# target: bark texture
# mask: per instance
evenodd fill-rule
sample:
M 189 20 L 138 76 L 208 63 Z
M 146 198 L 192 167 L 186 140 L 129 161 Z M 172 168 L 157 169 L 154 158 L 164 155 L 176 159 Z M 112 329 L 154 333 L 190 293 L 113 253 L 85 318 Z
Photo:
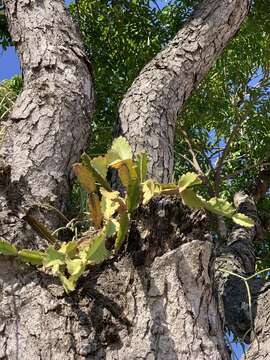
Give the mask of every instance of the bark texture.
M 135 152 L 146 150 L 151 157 L 150 170 L 150 176 L 164 182 L 170 182 L 173 173 L 175 125 L 178 113 L 196 85 L 208 71 L 216 58 L 223 50 L 231 38 L 235 35 L 248 12 L 249 0 L 205 0 L 190 22 L 180 30 L 172 41 L 151 62 L 146 65 L 129 90 L 121 104 L 119 112 L 122 132 L 132 145 Z
M 55 213 L 51 213 L 43 208 L 49 203 L 64 212 L 69 194 L 71 164 L 77 161 L 88 140 L 90 121 L 90 116 L 93 111 L 94 92 L 87 58 L 85 57 L 78 30 L 72 22 L 62 0 L 5 0 L 5 7 L 11 35 L 20 57 L 24 80 L 24 87 L 16 102 L 11 115 L 7 122 L 0 124 L 5 133 L 1 148 L 0 171 L 0 237 L 25 248 L 39 248 L 46 245 L 45 241 L 35 236 L 22 218 L 27 212 L 47 223 L 53 229 L 59 225 L 59 218 Z M 50 359 L 52 353 L 58 351 L 53 341 L 46 347 L 44 342 L 39 342 L 39 336 L 48 340 L 48 336 L 57 336 L 56 327 L 60 326 L 57 341 L 65 343 L 65 331 L 66 321 L 64 316 L 47 316 L 43 322 L 43 314 L 50 313 L 50 304 L 53 304 L 49 292 L 43 289 L 43 281 L 35 271 L 23 270 L 20 265 L 1 257 L 0 288 L 0 330 L 1 334 L 0 359 Z
M 252 292 L 252 310 L 254 322 L 251 326 L 251 339 L 252 341 L 251 346 L 246 356 L 246 360 L 255 360 L 268 359 L 270 352 L 270 300 L 270 285 L 269 280 L 259 279 L 261 278 L 255 278 L 253 282 L 250 284 Z M 270 173 L 269 169 L 263 169 L 258 175 L 258 176 L 250 190 L 251 193 L 256 201 L 258 201 L 266 195 L 268 191 L 270 183 Z M 263 234 L 264 230 L 269 231 L 268 224 L 267 225 L 267 229 L 259 229 L 260 238 Z
M 12 263 L 0 260 L 0 271 L 2 280 L 1 301 L 0 358 L 29 360 L 34 359 L 112 359 L 116 360 L 155 359 L 161 360 L 188 359 L 200 360 L 207 359 L 230 359 L 223 340 L 223 333 L 213 292 L 213 245 L 205 215 L 198 213 L 192 214 L 177 201 L 169 198 L 157 198 L 151 202 L 147 208 L 140 209 L 134 220 L 129 241 L 126 248 L 118 258 L 89 273 L 81 282 L 79 291 L 72 296 L 65 296 L 61 287 L 54 283 L 52 278 L 27 268 L 17 271 Z
M 264 360 L 269 358 L 270 350 L 270 342 L 269 338 L 270 332 L 270 300 L 269 302 L 270 294 L 270 286 L 269 281 L 264 281 L 260 279 L 256 279 L 252 286 L 253 306 L 253 316 L 255 320 L 252 329 L 252 343 L 250 348 L 246 356 L 246 360 Z
M 216 274 L 217 291 L 219 299 L 220 312 L 227 328 L 233 331 L 235 335 L 246 343 L 250 343 L 251 328 L 252 326 L 250 316 L 250 312 L 246 287 L 244 281 L 231 274 L 223 272 L 227 270 L 233 273 L 246 277 L 254 273 L 256 260 L 254 248 L 254 242 L 256 234 L 256 230 L 259 226 L 259 220 L 256 205 L 252 198 L 243 193 L 236 193 L 234 202 L 238 212 L 245 214 L 254 220 L 256 226 L 251 228 L 242 227 L 236 224 L 228 238 L 226 245 L 219 246 L 216 253 L 217 257 L 215 262 Z
M 21 236 L 19 228 L 25 231 L 24 225 L 19 218 L 28 211 L 42 217 L 42 209 L 38 210 L 39 205 L 50 204 L 64 211 L 68 199 L 69 191 L 71 165 L 77 161 L 88 140 L 90 121 L 90 115 L 93 110 L 94 92 L 87 59 L 84 54 L 82 44 L 78 34 L 78 29 L 74 26 L 62 0 L 46 0 L 41 2 L 37 0 L 6 0 L 5 4 L 11 35 L 20 57 L 24 81 L 23 89 L 16 102 L 9 120 L 4 124 L 5 130 L 5 136 L 1 149 L 1 168 L 8 176 L 9 187 L 0 192 L 0 205 L 1 209 L 0 220 L 1 227 L 0 236 L 4 237 L 11 241 L 26 245 Z M 56 226 L 59 219 L 54 214 L 47 223 Z
M 244 281 L 237 277 L 224 271 L 228 270 L 232 273 L 240 275 L 244 277 L 249 277 L 255 273 L 256 258 L 254 246 L 256 241 L 262 239 L 264 231 L 257 209 L 256 203 L 265 196 L 269 187 L 269 171 L 263 170 L 250 188 L 249 195 L 242 192 L 235 194 L 234 202 L 238 212 L 243 213 L 253 219 L 256 225 L 251 229 L 235 225 L 228 238 L 226 245 L 220 246 L 217 250 L 217 256 L 215 265 L 216 269 L 216 273 L 215 278 L 217 286 L 217 293 L 219 300 L 219 307 L 222 318 L 224 322 L 224 326 L 233 331 L 235 335 L 245 343 L 252 343 L 251 349 L 248 353 L 248 359 L 255 359 L 257 355 L 259 360 L 263 354 L 269 352 L 269 337 L 266 336 L 268 327 L 262 327 L 267 321 L 269 304 L 267 304 L 267 297 L 269 294 L 269 284 L 265 281 L 259 278 L 254 278 L 248 282 L 252 296 L 252 304 L 250 310 L 247 291 Z M 257 345 L 262 342 L 262 352 Z

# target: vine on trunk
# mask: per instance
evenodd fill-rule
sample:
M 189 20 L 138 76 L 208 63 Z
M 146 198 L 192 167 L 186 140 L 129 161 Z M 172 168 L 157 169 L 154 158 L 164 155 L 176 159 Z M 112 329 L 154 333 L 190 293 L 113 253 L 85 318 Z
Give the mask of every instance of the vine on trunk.
M 45 271 L 50 271 L 53 275 L 58 276 L 66 292 L 74 291 L 78 280 L 88 267 L 94 266 L 117 254 L 128 234 L 133 212 L 141 205 L 145 205 L 155 196 L 160 194 L 167 195 L 177 195 L 181 197 L 183 203 L 192 209 L 204 209 L 218 215 L 230 218 L 237 224 L 250 227 L 254 226 L 253 221 L 243 214 L 237 213 L 233 206 L 225 200 L 220 198 L 213 198 L 206 200 L 194 190 L 203 182 L 198 174 L 190 172 L 182 176 L 177 183 L 161 184 L 152 179 L 147 179 L 148 156 L 144 153 L 138 154 L 134 160 L 131 148 L 123 136 L 113 141 L 111 148 L 105 156 L 100 156 L 92 159 L 86 154 L 82 155 L 82 163 L 73 164 L 73 169 L 81 185 L 88 192 L 88 204 L 94 231 L 88 231 L 79 239 L 68 242 L 60 243 L 46 227 L 30 216 L 26 215 L 26 220 L 37 232 L 48 240 L 51 244 L 46 250 L 40 251 L 25 249 L 19 250 L 13 245 L 3 240 L 0 241 L 0 253 L 9 256 L 14 256 L 27 263 L 40 267 Z M 113 190 L 106 178 L 109 168 L 116 169 L 122 185 L 120 191 Z

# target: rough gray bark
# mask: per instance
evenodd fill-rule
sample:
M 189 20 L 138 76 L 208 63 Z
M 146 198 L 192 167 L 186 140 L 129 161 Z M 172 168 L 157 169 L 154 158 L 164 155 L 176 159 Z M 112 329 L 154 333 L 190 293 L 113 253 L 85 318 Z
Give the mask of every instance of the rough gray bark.
M 260 360 L 269 358 L 270 348 L 269 338 L 270 330 L 270 300 L 269 302 L 270 294 L 270 286 L 269 281 L 264 281 L 256 279 L 253 284 L 252 288 L 253 306 L 254 328 L 253 327 L 252 341 L 251 346 L 246 356 L 246 360 Z
M 72 163 L 77 161 L 88 140 L 90 121 L 90 114 L 93 110 L 94 93 L 87 60 L 84 54 L 81 41 L 78 36 L 78 29 L 72 24 L 71 19 L 61 0 L 53 1 L 13 1 L 6 0 L 5 4 L 11 35 L 20 57 L 24 80 L 24 87 L 16 102 L 9 120 L 4 124 L 5 134 L 1 149 L 1 167 L 10 175 L 8 188 L 0 192 L 0 204 L 1 210 L 0 221 L 1 227 L 0 236 L 8 238 L 8 240 L 26 245 L 18 229 L 25 231 L 25 226 L 19 218 L 28 211 L 42 216 L 42 209 L 38 209 L 39 205 L 50 204 L 64 211 L 69 195 L 70 173 Z M 50 217 L 49 225 L 57 225 L 58 220 L 55 215 Z M 11 227 L 16 229 L 12 235 Z
M 20 57 L 24 80 L 24 87 L 16 102 L 11 115 L 5 123 L 1 123 L 1 129 L 5 134 L 1 147 L 0 172 L 0 237 L 25 248 L 39 248 L 45 245 L 45 241 L 35 236 L 22 218 L 28 212 L 44 221 L 53 228 L 59 225 L 59 217 L 45 210 L 42 206 L 50 204 L 64 211 L 68 200 L 71 164 L 78 160 L 88 140 L 90 116 L 93 111 L 94 92 L 87 59 L 84 54 L 78 31 L 72 22 L 62 0 L 5 0 L 5 7 L 11 35 Z M 0 303 L 1 353 L 0 358 L 17 359 L 23 358 L 36 359 L 40 358 L 42 352 L 49 350 L 35 339 L 35 329 L 50 303 L 51 299 L 42 287 L 42 282 L 37 284 L 37 275 L 20 275 L 21 269 L 19 265 L 1 257 L 0 288 L 1 286 Z M 53 327 L 59 320 L 44 316 L 49 323 L 43 322 L 40 336 L 43 337 L 47 327 Z M 49 358 L 49 352 L 41 358 Z M 20 296 L 15 292 L 20 288 Z M 64 325 L 60 332 L 65 333 Z
M 167 47 L 158 54 L 151 62 L 146 65 L 134 82 L 122 101 L 119 112 L 120 120 L 123 134 L 133 146 L 135 152 L 145 150 L 151 155 L 150 176 L 164 182 L 170 182 L 173 171 L 174 149 L 175 126 L 178 113 L 196 85 L 208 71 L 216 58 L 223 50 L 231 38 L 235 35 L 248 12 L 249 0 L 205 0 L 194 16 L 193 20 L 181 29 Z
M 180 359 L 229 359 L 229 354 L 224 345 L 223 334 L 213 290 L 213 243 L 203 214 L 191 214 L 173 200 L 160 198 L 153 201 L 146 210 L 140 209 L 134 222 L 126 249 L 119 257 L 90 273 L 81 282 L 79 291 L 71 296 L 65 296 L 63 291 L 53 279 L 31 268 L 23 267 L 2 257 L 0 263 L 0 358 L 7 359 Z M 63 1 L 57 0 L 5 0 L 12 35 L 20 53 L 25 79 L 24 88 L 6 125 L 6 134 L 2 148 L 2 171 L 10 181 L 9 187 L 1 186 L 1 236 L 24 247 L 39 247 L 44 245 L 43 241 L 35 239 L 20 217 L 27 210 L 55 227 L 59 220 L 40 209 L 40 204 L 49 203 L 63 210 L 67 199 L 71 163 L 76 161 L 87 140 L 88 116 L 92 109 L 93 91 L 87 65 L 77 33 L 63 7 Z M 247 1 L 206 1 L 192 21 L 176 37 L 165 50 L 146 67 L 133 85 L 122 104 L 120 114 L 123 130 L 136 152 L 143 146 L 152 156 L 152 172 L 158 179 L 169 180 L 172 168 L 172 151 L 176 113 L 194 86 L 239 27 L 247 12 Z
M 255 221 L 255 227 L 251 229 L 235 225 L 228 238 L 226 245 L 219 246 L 217 250 L 217 256 L 215 265 L 216 269 L 216 273 L 215 278 L 217 286 L 217 292 L 219 299 L 219 308 L 224 322 L 224 326 L 233 331 L 236 336 L 244 342 L 250 343 L 255 339 L 252 344 L 252 348 L 248 355 L 251 360 L 256 352 L 261 356 L 257 349 L 258 339 L 263 342 L 265 349 L 269 348 L 269 338 L 266 337 L 262 326 L 268 313 L 267 296 L 269 287 L 265 281 L 256 278 L 249 282 L 250 289 L 252 293 L 252 320 L 250 317 L 250 311 L 246 286 L 243 280 L 225 272 L 221 272 L 217 269 L 221 268 L 242 276 L 248 277 L 255 273 L 255 262 L 256 260 L 254 246 L 255 241 L 260 240 L 263 235 L 264 230 L 259 217 L 256 204 L 259 200 L 263 199 L 269 188 L 270 181 L 269 170 L 263 169 L 250 187 L 249 195 L 242 192 L 235 194 L 234 202 L 238 212 L 244 213 Z M 255 319 L 255 324 L 251 322 Z
M 246 343 L 250 342 L 250 335 L 251 323 L 248 300 L 247 292 L 245 284 L 242 280 L 234 276 L 222 271 L 227 270 L 233 273 L 246 277 L 255 272 L 255 261 L 254 242 L 256 234 L 256 229 L 259 225 L 259 221 L 255 202 L 247 195 L 243 193 L 236 193 L 234 202 L 238 212 L 244 213 L 255 221 L 257 227 L 247 228 L 235 225 L 228 238 L 226 245 L 219 246 L 216 253 L 217 257 L 215 263 L 216 271 L 215 278 L 217 285 L 217 291 L 219 298 L 219 305 L 223 320 L 227 328 L 233 331 L 235 335 Z
M 62 289 L 54 283 L 51 278 L 30 269 L 16 269 L 12 263 L 1 260 L 0 269 L 2 284 L 1 299 L 0 358 L 15 359 L 114 359 L 121 360 L 144 359 L 184 359 L 204 360 L 209 359 L 230 359 L 224 344 L 223 335 L 212 287 L 213 283 L 213 245 L 205 215 L 197 213 L 192 215 L 178 202 L 169 198 L 159 198 L 152 201 L 147 208 L 139 210 L 135 218 L 127 247 L 120 257 L 114 260 L 113 267 L 108 263 L 92 272 L 81 282 L 79 291 L 71 296 L 65 296 Z

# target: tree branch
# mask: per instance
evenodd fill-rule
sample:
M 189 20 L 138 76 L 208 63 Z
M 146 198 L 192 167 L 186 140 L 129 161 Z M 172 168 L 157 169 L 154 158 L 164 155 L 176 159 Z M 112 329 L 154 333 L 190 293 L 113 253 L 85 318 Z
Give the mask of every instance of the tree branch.
M 254 198 L 256 202 L 257 202 L 263 198 L 266 194 L 270 186 L 270 168 L 268 167 L 264 169 L 258 174 L 258 176 L 255 181 L 254 184 L 251 185 L 249 191 Z
M 192 161 L 191 161 L 184 156 L 183 155 L 179 155 L 181 156 L 190 162 L 193 167 L 197 173 L 201 176 L 201 178 L 203 181 L 207 186 L 211 195 L 214 194 L 214 190 L 210 181 L 209 182 L 209 178 L 205 175 L 200 166 L 197 160 L 195 153 L 193 149 L 192 144 L 188 136 L 186 131 L 184 129 L 180 128 L 180 131 L 182 134 L 186 143 L 187 143 L 189 151 L 192 157 Z
M 226 244 L 217 249 L 216 268 L 216 275 L 217 291 L 219 298 L 219 302 L 220 312 L 224 320 L 224 324 L 240 338 L 246 342 L 250 342 L 250 334 L 246 335 L 251 326 L 250 322 L 248 306 L 244 307 L 241 305 L 248 302 L 245 284 L 235 277 L 228 274 L 219 272 L 218 269 L 223 268 L 240 275 L 251 274 L 255 273 L 255 256 L 253 244 L 256 234 L 256 229 L 260 222 L 258 216 L 255 202 L 250 197 L 243 193 L 237 193 L 234 198 L 234 202 L 238 212 L 244 213 L 255 221 L 256 226 L 252 228 L 248 228 L 237 225 L 233 227 Z
M 198 162 L 190 140 L 185 130 L 181 128 L 180 127 L 180 131 L 182 134 L 186 143 L 187 143 L 189 151 L 192 157 L 192 163 L 194 168 L 198 174 L 203 175 L 205 175 L 204 174 Z
M 150 154 L 150 176 L 165 182 L 170 182 L 173 171 L 173 152 L 176 122 L 178 113 L 196 85 L 200 81 L 210 68 L 214 61 L 237 31 L 248 12 L 248 0 L 205 0 L 189 22 L 180 30 L 172 41 L 144 68 L 127 93 L 120 106 L 119 113 L 122 131 L 132 145 L 134 152 L 145 150 Z

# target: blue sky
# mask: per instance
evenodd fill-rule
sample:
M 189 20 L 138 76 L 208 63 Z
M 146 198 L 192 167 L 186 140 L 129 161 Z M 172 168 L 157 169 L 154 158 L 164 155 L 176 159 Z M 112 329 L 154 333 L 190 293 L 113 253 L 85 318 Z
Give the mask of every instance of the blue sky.
M 0 81 L 4 79 L 8 79 L 15 75 L 20 73 L 20 66 L 18 58 L 15 51 L 14 47 L 9 47 L 6 51 L 0 50 Z

